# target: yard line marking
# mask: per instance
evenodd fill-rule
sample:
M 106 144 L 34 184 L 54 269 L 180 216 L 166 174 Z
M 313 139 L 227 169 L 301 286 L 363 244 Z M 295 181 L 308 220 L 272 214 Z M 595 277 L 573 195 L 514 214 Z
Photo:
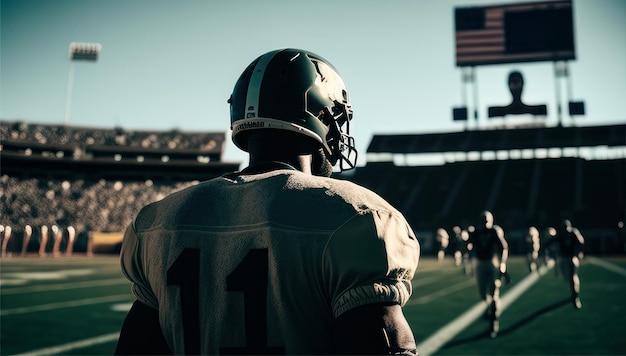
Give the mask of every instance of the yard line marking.
M 453 321 L 441 328 L 416 347 L 420 356 L 426 356 L 431 355 L 437 351 L 450 340 L 468 326 L 475 320 L 484 314 L 485 307 L 484 302 L 481 301 Z
M 444 296 L 452 293 L 466 288 L 476 283 L 473 279 L 469 279 L 442 289 L 430 294 L 408 301 L 408 305 L 419 304 L 424 304 L 429 302 L 438 297 Z
M 613 272 L 615 272 L 622 275 L 626 277 L 626 269 L 623 268 L 617 265 L 601 259 L 593 257 L 586 257 L 586 259 L 590 261 L 589 262 L 593 264 L 604 268 Z
M 473 322 L 484 314 L 485 308 L 484 301 L 480 301 L 475 305 L 463 314 L 437 331 L 424 341 L 417 346 L 420 356 L 427 356 L 431 355 L 437 351 L 444 345 Z M 540 273 L 532 273 L 528 275 L 507 292 L 501 299 L 502 312 L 516 299 L 520 296 L 531 286 L 538 280 L 540 275 L 544 275 L 553 265 L 547 266 L 543 266 L 537 271 Z
M 427 285 L 430 284 L 442 281 L 442 273 L 437 275 L 426 277 L 421 277 L 414 279 L 414 283 L 413 283 L 415 287 L 422 287 Z
M 111 310 L 113 311 L 120 312 L 129 312 L 133 304 L 132 302 L 128 302 L 128 303 L 119 304 L 114 304 L 111 306 Z
M 56 355 L 65 353 L 68 351 L 91 346 L 117 340 L 120 334 L 119 332 L 114 332 L 116 333 L 111 333 L 92 338 L 86 339 L 57 346 L 45 348 L 24 353 L 15 355 L 16 356 L 41 356 Z
M 97 304 L 105 303 L 124 300 L 133 300 L 133 296 L 129 294 L 124 294 L 120 295 L 117 295 L 93 298 L 90 298 L 72 301 L 45 304 L 33 306 L 8 309 L 4 309 L 0 310 L 0 316 L 23 314 L 32 312 L 45 311 L 63 308 L 74 307 Z
M 417 270 L 418 273 L 422 273 L 435 272 L 443 274 L 453 273 L 457 273 L 459 270 L 461 266 L 454 266 L 458 268 L 456 269 L 445 269 L 446 265 L 445 264 L 447 263 L 445 263 L 440 265 L 440 264 L 429 266 L 428 267 L 420 265 Z
M 47 285 L 26 286 L 22 287 L 8 288 L 3 288 L 2 293 L 4 295 L 16 294 L 21 293 L 26 293 L 47 291 L 71 289 L 92 287 L 101 286 L 106 286 L 120 284 L 130 283 L 128 279 L 122 278 L 116 278 L 114 279 L 106 279 L 102 280 L 55 284 Z
M 82 276 L 90 275 L 94 273 L 94 269 L 60 269 L 62 270 L 48 271 L 44 271 L 28 272 L 24 271 L 20 272 L 3 273 L 3 277 L 22 279 L 33 280 L 43 280 L 64 279 L 69 277 Z

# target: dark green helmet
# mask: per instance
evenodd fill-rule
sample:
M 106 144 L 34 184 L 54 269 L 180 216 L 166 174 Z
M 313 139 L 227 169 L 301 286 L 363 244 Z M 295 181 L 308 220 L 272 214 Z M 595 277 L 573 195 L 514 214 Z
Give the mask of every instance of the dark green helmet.
M 334 67 L 320 56 L 304 50 L 294 49 L 279 49 L 264 54 L 253 61 L 243 72 L 236 83 L 229 101 L 230 107 L 232 138 L 235 145 L 244 151 L 248 150 L 247 134 L 252 130 L 273 129 L 281 129 L 299 133 L 319 142 L 324 149 L 330 162 L 334 165 L 339 161 L 341 171 L 355 168 L 357 154 L 353 137 L 349 136 L 349 123 L 352 118 L 352 110 L 348 93 L 344 82 Z

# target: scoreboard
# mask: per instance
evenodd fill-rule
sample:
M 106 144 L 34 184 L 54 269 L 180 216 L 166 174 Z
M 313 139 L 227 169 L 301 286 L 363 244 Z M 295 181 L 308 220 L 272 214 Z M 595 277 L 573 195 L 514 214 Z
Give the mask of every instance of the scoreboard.
M 485 6 L 459 7 L 455 8 L 455 32 L 456 66 L 470 66 L 523 62 L 544 61 L 559 61 L 572 60 L 576 58 L 572 4 L 571 0 L 564 0 Z

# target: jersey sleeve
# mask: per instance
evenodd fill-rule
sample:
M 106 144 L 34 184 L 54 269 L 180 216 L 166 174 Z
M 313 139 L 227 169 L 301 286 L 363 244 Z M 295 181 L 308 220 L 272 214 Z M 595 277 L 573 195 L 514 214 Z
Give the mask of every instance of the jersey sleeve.
M 123 273 L 132 283 L 132 291 L 138 300 L 148 306 L 157 309 L 158 305 L 157 299 L 149 285 L 141 260 L 140 253 L 140 244 L 133 225 L 131 224 L 126 230 L 123 240 L 120 255 L 121 268 Z
M 355 216 L 336 231 L 329 241 L 323 256 L 324 281 L 330 294 L 333 316 L 337 317 L 346 311 L 359 306 L 374 303 L 394 303 L 404 306 L 413 292 L 411 282 L 417 268 L 420 252 L 420 246 L 412 230 L 402 215 L 397 212 L 370 211 Z

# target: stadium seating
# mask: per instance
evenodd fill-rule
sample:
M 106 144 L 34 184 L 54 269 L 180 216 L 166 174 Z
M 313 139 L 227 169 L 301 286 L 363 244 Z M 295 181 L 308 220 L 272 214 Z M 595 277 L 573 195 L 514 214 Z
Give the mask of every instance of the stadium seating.
M 28 250 L 36 252 L 42 227 L 56 225 L 64 229 L 71 225 L 77 230 L 79 250 L 87 232 L 120 233 L 142 206 L 192 184 L 238 168 L 238 164 L 220 162 L 224 133 L 137 132 L 114 129 L 85 128 L 0 122 L 2 171 L 0 178 L 0 225 L 12 227 L 12 241 L 8 242 L 8 250 L 19 251 L 26 224 L 33 227 L 33 237 Z M 590 248 L 601 253 L 623 253 L 626 191 L 626 160 L 622 157 L 597 160 L 578 157 L 526 157 L 515 159 L 485 159 L 452 161 L 437 165 L 397 165 L 391 162 L 370 162 L 347 175 L 337 173 L 335 177 L 351 180 L 375 191 L 401 210 L 422 239 L 424 247 L 431 248 L 435 230 L 442 226 L 450 232 L 453 225 L 470 226 L 483 208 L 493 210 L 497 223 L 504 227 L 519 252 L 528 226 L 535 225 L 544 231 L 564 217 L 570 218 L 591 240 Z M 573 147 L 577 144 L 590 145 L 589 137 L 602 143 L 619 145 L 625 138 L 619 135 L 626 126 L 567 130 L 535 129 L 481 133 L 467 132 L 443 134 L 407 135 L 374 137 L 370 146 L 371 152 L 444 152 L 469 148 L 494 151 L 524 147 L 545 147 L 549 136 L 562 146 Z M 564 132 L 575 134 L 566 139 L 561 138 Z M 198 160 L 198 156 L 207 157 L 207 161 Z

